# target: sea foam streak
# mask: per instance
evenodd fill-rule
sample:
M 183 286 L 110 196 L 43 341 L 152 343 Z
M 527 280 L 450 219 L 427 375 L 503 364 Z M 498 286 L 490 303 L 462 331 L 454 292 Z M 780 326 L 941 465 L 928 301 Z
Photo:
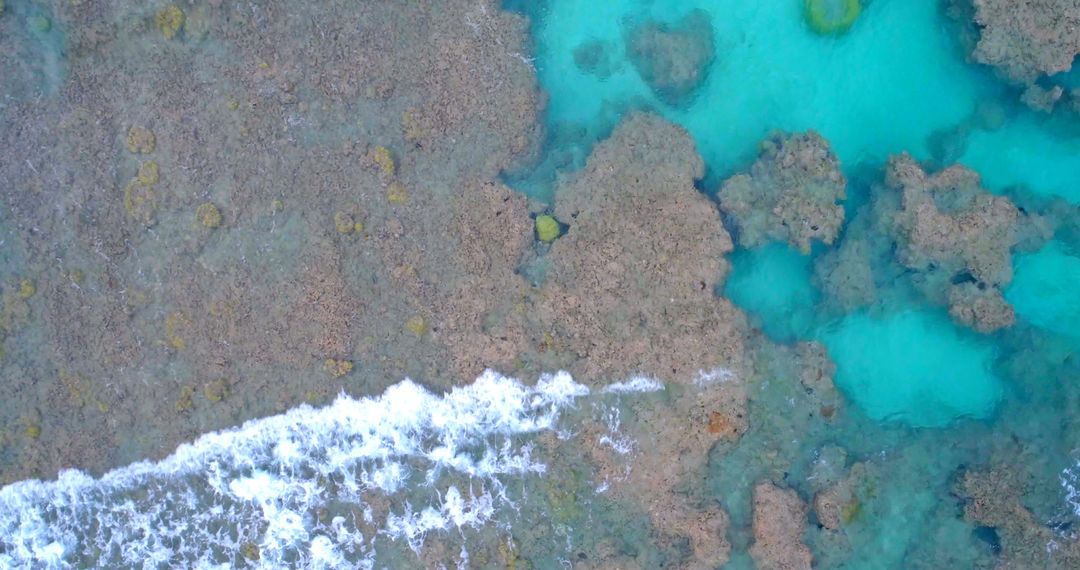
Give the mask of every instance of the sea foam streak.
M 160 462 L 141 462 L 109 472 L 97 480 L 77 470 L 63 471 L 56 482 L 24 481 L 0 489 L 0 567 L 62 567 L 77 561 L 75 565 L 158 567 L 227 567 L 241 564 L 243 551 L 257 545 L 261 567 L 375 567 L 375 539 L 403 540 L 416 550 L 427 532 L 481 526 L 507 500 L 501 476 L 542 474 L 546 467 L 531 456 L 531 446 L 521 436 L 553 428 L 561 412 L 590 391 L 564 372 L 542 376 L 533 388 L 488 370 L 471 385 L 437 396 L 407 379 L 387 389 L 381 397 L 354 399 L 342 394 L 332 405 L 318 409 L 304 405 L 281 415 L 250 421 L 237 428 L 205 435 Z M 371 493 L 391 497 L 391 507 L 385 521 L 372 520 Z M 314 511 L 349 504 L 351 512 L 315 518 Z

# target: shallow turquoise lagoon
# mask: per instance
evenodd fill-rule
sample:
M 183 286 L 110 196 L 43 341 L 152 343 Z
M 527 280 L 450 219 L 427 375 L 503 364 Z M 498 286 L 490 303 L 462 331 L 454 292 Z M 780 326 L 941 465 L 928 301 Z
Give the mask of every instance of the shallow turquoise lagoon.
M 810 283 L 811 259 L 786 245 L 774 243 L 760 248 L 736 251 L 731 257 L 733 268 L 722 294 L 749 313 L 754 323 L 773 339 L 785 342 L 808 337 L 814 325 L 814 309 L 818 295 Z
M 941 427 L 961 418 L 989 419 L 1002 393 L 1002 383 L 990 370 L 994 355 L 992 347 L 974 334 L 961 332 L 943 315 L 927 312 L 908 311 L 877 318 L 861 313 L 851 314 L 823 331 L 822 338 L 837 364 L 836 384 L 874 420 L 901 422 L 916 427 Z
M 596 127 L 596 121 L 610 121 L 611 114 L 604 109 L 638 105 L 652 106 L 693 133 L 709 166 L 722 174 L 738 168 L 754 153 L 758 141 L 772 129 L 795 130 L 816 129 L 832 142 L 843 162 L 879 161 L 901 148 L 926 157 L 928 134 L 966 120 L 974 111 L 979 100 L 995 93 L 998 88 L 983 72 L 964 63 L 934 0 L 874 2 L 866 8 L 850 32 L 840 37 L 822 37 L 812 32 L 804 21 L 801 1 L 737 2 L 729 0 L 665 1 L 617 0 L 600 4 L 553 0 L 534 26 L 538 50 L 536 65 L 543 86 L 550 96 L 549 120 L 552 124 L 575 123 Z M 716 59 L 696 99 L 686 109 L 674 109 L 657 100 L 629 63 L 621 66 L 607 80 L 585 73 L 575 64 L 574 51 L 585 42 L 603 41 L 615 58 L 623 57 L 626 27 L 647 19 L 671 22 L 698 8 L 709 12 L 714 29 Z
M 1023 319 L 1038 327 L 1075 339 L 1080 340 L 1080 255 L 1060 243 L 1054 240 L 1037 252 L 1019 255 L 1014 258 L 1015 279 L 1005 296 Z
M 549 99 L 547 118 L 551 132 L 548 164 L 519 186 L 531 193 L 549 197 L 551 169 L 582 161 L 593 141 L 606 135 L 626 109 L 648 107 L 691 131 L 709 168 L 709 191 L 719 179 L 748 164 L 760 141 L 771 130 L 799 131 L 814 128 L 829 140 L 843 164 L 878 163 L 903 150 L 923 159 L 941 159 L 940 141 L 945 134 L 945 157 L 981 169 L 993 191 L 1024 183 L 1036 192 L 1079 200 L 1080 158 L 1076 124 L 1054 133 L 1039 126 L 1048 119 L 1014 105 L 1015 94 L 995 79 L 989 70 L 967 63 L 953 23 L 936 0 L 880 1 L 868 3 L 848 33 L 824 37 L 812 32 L 803 17 L 803 1 L 739 2 L 732 0 L 614 0 L 597 4 L 571 0 L 525 3 L 516 0 L 506 3 L 531 15 L 537 51 L 534 65 Z M 715 58 L 694 98 L 686 106 L 674 107 L 657 98 L 626 57 L 628 31 L 643 22 L 676 23 L 694 10 L 705 10 L 712 24 Z M 575 51 L 590 45 L 603 47 L 606 73 L 596 74 L 577 65 Z M 1062 74 L 1063 82 L 1075 74 Z

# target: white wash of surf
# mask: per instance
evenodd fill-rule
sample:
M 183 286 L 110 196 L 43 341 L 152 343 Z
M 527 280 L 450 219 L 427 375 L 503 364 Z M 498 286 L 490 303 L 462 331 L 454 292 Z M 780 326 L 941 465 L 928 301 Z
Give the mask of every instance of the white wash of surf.
M 257 545 L 259 566 L 375 567 L 375 539 L 403 540 L 418 551 L 427 533 L 485 525 L 502 505 L 511 505 L 501 478 L 543 474 L 546 467 L 533 456 L 527 435 L 554 429 L 561 413 L 591 391 L 564 372 L 542 376 L 533 387 L 489 370 L 471 384 L 438 396 L 407 379 L 389 388 L 379 397 L 356 399 L 344 395 L 321 409 L 303 405 L 281 415 L 250 421 L 236 428 L 204 435 L 160 462 L 142 462 L 114 470 L 97 479 L 75 469 L 62 472 L 56 481 L 23 481 L 0 489 L 0 567 L 61 567 L 69 565 L 229 567 L 243 562 L 244 553 Z M 651 392 L 664 388 L 659 382 L 632 380 L 603 393 Z M 379 493 L 390 499 L 390 513 L 378 525 L 365 494 Z M 316 517 L 310 514 L 333 503 L 355 506 L 351 516 Z

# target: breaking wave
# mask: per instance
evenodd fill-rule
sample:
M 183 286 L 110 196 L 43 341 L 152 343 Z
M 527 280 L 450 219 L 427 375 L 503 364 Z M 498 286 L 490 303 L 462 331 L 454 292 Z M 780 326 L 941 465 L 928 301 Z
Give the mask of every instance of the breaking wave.
M 428 533 L 454 529 L 462 531 L 487 524 L 501 507 L 514 506 L 506 491 L 507 477 L 543 475 L 546 466 L 533 456 L 530 434 L 555 429 L 561 413 L 590 392 L 565 372 L 542 376 L 533 387 L 488 370 L 472 384 L 437 396 L 408 379 L 392 386 L 379 397 L 356 399 L 341 394 L 331 405 L 319 409 L 304 405 L 277 416 L 249 421 L 239 427 L 205 435 L 160 462 L 140 462 L 108 473 L 96 479 L 78 470 L 63 471 L 56 481 L 23 481 L 0 489 L 0 567 L 129 566 L 231 567 L 236 565 L 375 568 L 380 541 L 402 542 L 417 551 Z M 612 392 L 653 391 L 663 388 L 657 381 L 620 383 Z

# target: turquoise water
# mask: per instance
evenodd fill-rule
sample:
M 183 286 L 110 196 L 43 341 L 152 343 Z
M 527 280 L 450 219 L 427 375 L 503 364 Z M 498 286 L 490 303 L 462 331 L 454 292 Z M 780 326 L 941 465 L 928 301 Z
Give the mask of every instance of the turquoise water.
M 905 312 L 878 318 L 859 313 L 849 315 L 823 333 L 822 339 L 837 363 L 836 384 L 873 419 L 881 421 L 897 421 L 917 427 L 943 427 L 960 418 L 986 419 L 992 417 L 1003 390 L 1001 382 L 989 369 L 994 355 L 991 345 L 973 334 L 960 332 L 945 315 L 920 312 Z
M 1014 260 L 1015 279 L 1006 293 L 1006 299 L 1015 307 L 1017 312 L 1023 319 L 1040 328 L 1080 340 L 1080 270 L 1080 256 L 1059 242 L 1053 241 L 1036 252 L 1016 256 Z
M 733 268 L 722 293 L 749 313 L 754 323 L 773 339 L 784 342 L 808 338 L 815 323 L 815 306 L 819 295 L 811 284 L 811 259 L 786 245 L 776 243 L 754 249 L 737 251 L 730 257 Z
M 520 189 L 548 199 L 547 169 L 573 169 L 629 108 L 648 108 L 689 130 L 709 168 L 701 190 L 713 194 L 725 177 L 748 168 L 769 131 L 816 129 L 830 141 L 850 181 L 847 225 L 835 248 L 857 238 L 870 243 L 877 298 L 854 313 L 837 315 L 831 294 L 816 287 L 812 272 L 825 247 L 808 257 L 780 244 L 732 253 L 732 272 L 721 293 L 746 311 L 753 325 L 774 341 L 820 340 L 837 364 L 836 384 L 851 405 L 842 421 L 817 434 L 781 421 L 745 436 L 738 447 L 711 466 L 710 480 L 734 519 L 749 524 L 748 494 L 728 495 L 771 471 L 759 454 L 779 444 L 779 455 L 813 457 L 816 442 L 839 444 L 861 458 L 880 456 L 874 498 L 864 502 L 859 523 L 848 529 L 848 555 L 836 556 L 828 533 L 807 534 L 821 567 L 870 568 L 919 567 L 975 567 L 997 546 L 956 515 L 950 480 L 964 464 L 980 464 L 1015 436 L 1025 449 L 1055 449 L 1027 469 L 1038 483 L 1025 500 L 1046 518 L 1067 516 L 1056 474 L 1073 463 L 1072 454 L 1079 442 L 1073 429 L 1061 431 L 1080 387 L 1062 377 L 1077 349 L 1079 258 L 1056 243 L 1014 258 L 1016 279 L 1005 293 L 1020 322 L 1004 334 L 980 335 L 951 322 L 940 299 L 923 295 L 927 284 L 894 261 L 876 220 L 852 224 L 853 216 L 880 192 L 881 166 L 890 155 L 906 151 L 941 168 L 957 161 L 979 171 L 989 192 L 1080 200 L 1080 132 L 1067 111 L 1044 116 L 1016 104 L 1016 93 L 985 68 L 967 63 L 954 24 L 935 0 L 871 1 L 848 33 L 835 37 L 817 37 L 802 20 L 802 2 L 666 1 L 621 0 L 588 5 L 570 0 L 553 0 L 521 9 L 533 17 L 537 72 L 549 97 L 547 161 L 530 178 L 518 179 Z M 678 107 L 659 99 L 624 57 L 627 30 L 647 20 L 674 23 L 698 8 L 711 16 L 716 57 L 694 98 Z M 602 77 L 576 65 L 574 53 L 580 45 L 599 42 L 610 55 Z M 753 400 L 763 418 L 792 414 L 781 388 L 772 385 Z M 732 567 L 754 567 L 747 554 L 738 552 L 753 540 L 735 533 Z M 776 444 L 783 434 L 800 434 L 793 442 Z
M 1075 202 L 1080 166 L 1075 125 L 1058 134 L 1037 126 L 1049 120 L 1027 110 L 1014 109 L 1002 127 L 990 133 L 971 126 L 979 124 L 980 103 L 1013 97 L 986 69 L 968 64 L 939 3 L 934 0 L 869 2 L 851 30 L 839 37 L 823 37 L 813 34 L 802 18 L 802 2 L 616 0 L 596 5 L 569 0 L 551 0 L 522 9 L 534 17 L 533 31 L 537 45 L 536 69 L 549 99 L 547 117 L 552 133 L 552 165 L 565 166 L 569 154 L 581 160 L 592 142 L 606 135 L 627 108 L 648 107 L 691 131 L 710 170 L 710 183 L 744 166 L 755 155 L 758 142 L 771 130 L 799 131 L 814 128 L 827 138 L 843 164 L 878 163 L 902 149 L 922 159 L 933 158 L 933 136 L 960 127 L 962 161 L 982 172 L 993 190 L 1024 183 L 1036 192 L 1064 196 Z M 642 21 L 674 22 L 698 8 L 712 15 L 716 59 L 696 98 L 684 107 L 674 108 L 658 99 L 623 57 L 627 29 Z M 573 52 L 589 42 L 601 42 L 614 62 L 611 75 L 600 77 L 579 68 Z M 545 186 L 534 181 L 526 189 L 545 196 Z

